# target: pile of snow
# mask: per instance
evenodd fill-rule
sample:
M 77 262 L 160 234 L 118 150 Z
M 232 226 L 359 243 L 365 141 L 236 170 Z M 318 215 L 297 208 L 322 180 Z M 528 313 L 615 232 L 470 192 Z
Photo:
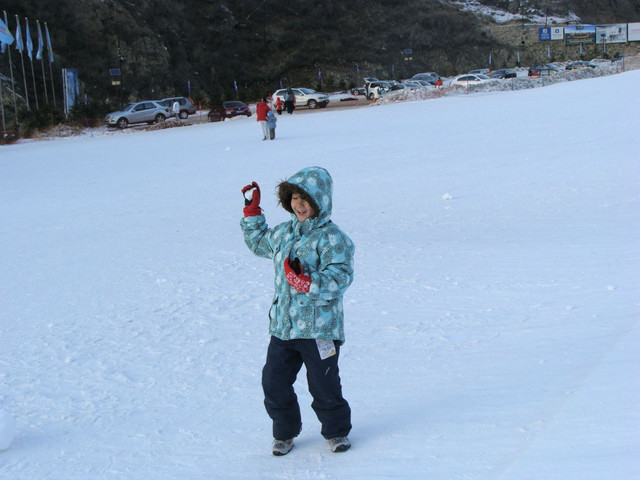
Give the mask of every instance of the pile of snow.
M 637 478 L 640 467 L 639 315 L 640 225 L 637 113 L 640 109 L 640 71 L 540 87 L 363 108 L 327 109 L 279 117 L 275 141 L 263 141 L 255 118 L 170 129 L 20 142 L 0 148 L 0 407 L 16 418 L 17 433 L 0 457 L 1 480 L 51 479 L 203 480 L 278 479 L 538 479 L 589 480 Z M 243 204 L 240 188 L 253 180 L 260 182 L 267 221 L 274 226 L 290 217 L 277 203 L 274 188 L 280 180 L 309 165 L 322 165 L 332 173 L 335 185 L 332 218 L 356 243 L 355 280 L 345 296 L 346 338 L 340 361 L 343 390 L 353 409 L 352 450 L 333 455 L 320 433 L 302 371 L 296 385 L 304 422 L 294 450 L 282 459 L 271 456 L 271 424 L 264 410 L 260 378 L 268 341 L 268 312 L 273 292 L 273 264 L 248 252 L 239 225 Z

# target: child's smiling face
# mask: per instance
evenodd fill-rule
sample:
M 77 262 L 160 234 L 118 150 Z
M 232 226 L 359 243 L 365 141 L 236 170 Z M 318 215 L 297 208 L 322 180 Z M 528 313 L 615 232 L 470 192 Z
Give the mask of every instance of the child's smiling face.
M 307 201 L 300 195 L 294 193 L 291 198 L 291 207 L 298 220 L 301 222 L 303 222 L 309 218 L 311 218 L 315 215 L 315 211 Z

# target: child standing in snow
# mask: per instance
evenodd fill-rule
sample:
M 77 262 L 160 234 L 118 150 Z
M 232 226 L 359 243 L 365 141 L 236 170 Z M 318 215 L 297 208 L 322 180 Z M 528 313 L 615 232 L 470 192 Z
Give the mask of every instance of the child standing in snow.
M 177 100 L 173 103 L 172 107 L 172 111 L 176 121 L 181 122 L 180 115 L 180 106 L 178 101 Z
M 278 185 L 279 204 L 291 214 L 291 219 L 272 228 L 268 227 L 260 205 L 260 189 L 256 181 L 242 189 L 245 198 L 244 217 L 241 222 L 245 243 L 256 256 L 273 259 L 275 272 L 275 295 L 269 314 L 271 339 L 262 376 L 266 410 L 273 422 L 273 435 L 272 454 L 285 456 L 293 447 L 293 439 L 300 433 L 302 425 L 299 405 L 293 386 L 301 366 L 305 364 L 309 389 L 314 399 L 311 405 L 322 425 L 321 433 L 333 452 L 344 452 L 351 446 L 347 436 L 351 429 L 351 412 L 349 404 L 343 397 L 338 365 L 340 348 L 344 341 L 343 295 L 353 280 L 353 267 L 354 243 L 330 219 L 332 211 L 332 179 L 328 171 L 320 167 L 307 167 Z
M 272 110 L 267 113 L 267 124 L 269 131 L 269 137 L 272 141 L 275 137 L 275 132 L 277 120 Z

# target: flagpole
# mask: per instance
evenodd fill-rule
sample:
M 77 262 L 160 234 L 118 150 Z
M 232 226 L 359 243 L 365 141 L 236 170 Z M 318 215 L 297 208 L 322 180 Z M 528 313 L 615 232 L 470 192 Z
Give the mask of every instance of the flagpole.
M 47 39 L 47 46 L 49 61 L 49 66 L 51 85 L 52 93 L 54 108 L 56 108 L 56 100 L 54 84 L 53 77 L 52 68 L 53 58 L 53 54 L 47 22 L 44 22 L 45 26 L 45 30 Z
M 32 79 L 34 90 L 34 95 L 36 107 L 36 110 L 39 110 L 39 105 L 37 91 L 36 86 L 34 69 L 33 64 L 32 45 L 29 49 L 29 44 L 33 45 L 32 44 L 29 29 L 28 22 L 28 18 L 25 17 L 26 30 L 25 34 L 27 38 L 27 45 L 30 61 L 31 67 Z
M 16 125 L 18 125 L 17 103 L 16 99 L 15 86 L 14 76 L 13 72 L 11 54 L 11 49 L 8 45 L 8 51 L 10 71 L 12 91 L 13 95 L 14 112 Z M 8 28 L 9 25 L 6 11 L 3 11 L 5 23 Z
M 20 55 L 23 75 L 24 89 L 25 99 L 28 111 L 30 111 L 30 107 L 28 95 L 26 76 L 24 64 L 23 51 L 24 46 L 22 44 L 19 48 Z M 19 16 L 15 14 L 17 27 L 17 32 L 20 32 Z
M 40 58 L 41 64 L 41 66 L 43 78 L 43 84 L 46 104 L 49 105 L 49 101 L 48 96 L 46 81 L 46 77 L 44 65 L 44 59 Z
M 56 102 L 56 97 L 55 93 L 53 77 L 51 61 L 49 63 L 50 78 L 52 93 L 54 109 L 55 108 L 57 107 Z
M 0 108 L 2 112 L 2 122 L 3 138 L 6 137 L 6 133 L 5 114 L 4 106 L 3 93 L 2 82 L 0 78 Z
M 41 62 L 41 66 L 43 78 L 43 84 L 46 104 L 49 105 L 48 93 L 47 92 L 46 78 L 43 55 L 44 50 L 41 27 L 40 26 L 39 20 L 36 20 L 38 33 L 38 51 L 39 59 Z

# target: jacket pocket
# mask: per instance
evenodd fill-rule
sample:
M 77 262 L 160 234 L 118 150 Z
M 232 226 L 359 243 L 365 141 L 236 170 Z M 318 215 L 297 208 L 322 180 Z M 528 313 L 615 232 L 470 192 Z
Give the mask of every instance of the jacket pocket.
M 322 318 L 327 315 L 327 311 L 331 309 L 330 304 L 331 302 L 323 300 L 318 300 L 313 303 L 312 331 L 316 333 L 317 329 L 318 319 L 325 320 L 325 321 L 319 323 L 326 324 L 326 318 Z

